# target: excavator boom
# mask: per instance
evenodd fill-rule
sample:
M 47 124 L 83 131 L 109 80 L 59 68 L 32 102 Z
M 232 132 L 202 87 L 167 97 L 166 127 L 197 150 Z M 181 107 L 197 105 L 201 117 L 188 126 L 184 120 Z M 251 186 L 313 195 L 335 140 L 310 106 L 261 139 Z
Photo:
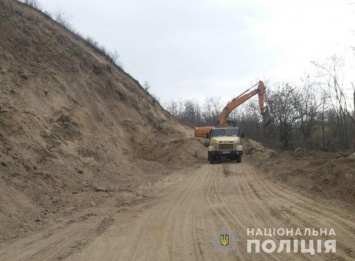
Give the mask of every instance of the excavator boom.
M 256 94 L 257 94 L 258 91 L 257 90 L 253 90 L 253 91 L 233 99 L 233 100 L 228 103 L 224 108 L 221 114 L 218 122 L 218 126 L 225 126 L 227 123 L 227 119 L 230 113 L 237 107 L 242 104 Z
M 272 119 L 268 111 L 268 108 L 264 106 L 265 88 L 266 90 L 264 83 L 261 81 L 259 81 L 258 86 L 258 88 L 247 93 L 241 95 L 235 98 L 228 103 L 224 108 L 222 112 L 218 122 L 218 126 L 224 126 L 228 125 L 228 124 L 227 120 L 230 113 L 236 108 L 255 95 L 258 94 L 259 101 L 259 105 L 263 120 L 265 126 L 269 125 L 272 121 Z
M 265 96 L 266 90 L 264 83 L 260 80 L 257 88 L 249 92 L 250 89 L 245 92 L 232 100 L 225 106 L 221 114 L 218 122 L 217 127 L 222 127 L 229 126 L 228 119 L 229 114 L 236 108 L 252 97 L 258 94 L 259 106 L 261 114 L 263 118 L 263 125 L 268 126 L 273 120 L 269 113 L 268 108 L 264 103 Z M 199 127 L 195 128 L 194 136 L 200 138 L 206 138 L 206 135 L 210 132 L 213 127 L 211 125 L 206 127 Z

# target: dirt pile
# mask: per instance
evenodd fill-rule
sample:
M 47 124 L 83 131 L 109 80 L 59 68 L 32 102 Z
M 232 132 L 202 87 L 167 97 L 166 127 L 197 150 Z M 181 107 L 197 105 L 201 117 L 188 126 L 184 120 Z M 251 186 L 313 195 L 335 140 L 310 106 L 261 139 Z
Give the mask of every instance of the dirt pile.
M 199 162 L 203 154 L 204 148 L 190 139 L 192 130 L 177 123 L 135 80 L 82 40 L 51 20 L 45 15 L 15 1 L 0 0 L 0 168 L 0 241 L 20 236 L 27 232 L 54 221 L 59 217 L 80 209 L 102 204 L 108 200 L 122 202 L 122 194 L 133 199 L 139 197 L 136 189 L 156 180 L 171 169 Z
M 292 151 L 276 153 L 271 157 L 257 157 L 261 159 L 257 161 L 256 165 L 263 170 L 263 173 L 274 182 L 282 182 L 288 184 L 290 188 L 302 194 L 305 193 L 311 197 L 316 197 L 325 201 L 343 205 L 347 208 L 352 209 L 355 203 L 355 162 L 350 153 L 339 152 L 337 153 L 327 152 L 298 150 L 300 151 Z
M 306 193 L 311 197 L 315 197 L 341 204 L 349 208 L 355 203 L 355 168 L 354 153 L 344 152 L 336 152 L 338 153 L 315 151 L 308 151 L 300 149 L 293 151 L 277 152 L 267 148 L 261 144 L 252 140 L 246 139 L 242 139 L 246 161 L 255 166 L 259 167 L 266 176 L 275 182 L 282 182 L 288 184 L 290 188 L 295 190 L 300 193 Z
M 262 144 L 253 140 L 246 138 L 242 139 L 241 139 L 244 151 L 244 153 L 247 157 L 247 158 L 251 159 L 266 158 L 270 158 L 274 156 L 275 155 L 275 151 L 273 151 L 273 150 L 263 146 Z

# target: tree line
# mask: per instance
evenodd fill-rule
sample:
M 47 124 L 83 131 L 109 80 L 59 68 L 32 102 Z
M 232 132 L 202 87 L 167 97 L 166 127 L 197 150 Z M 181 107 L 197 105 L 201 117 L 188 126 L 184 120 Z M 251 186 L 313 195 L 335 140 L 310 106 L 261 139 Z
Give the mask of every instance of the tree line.
M 320 64 L 314 63 L 318 72 L 315 76 L 306 76 L 297 83 L 275 82 L 266 81 L 267 91 L 267 103 L 274 119 L 273 123 L 267 127 L 263 127 L 257 97 L 251 99 L 243 105 L 237 108 L 231 113 L 230 118 L 234 120 L 246 137 L 260 142 L 272 148 L 283 150 L 300 148 L 307 149 L 335 150 L 342 149 L 353 149 L 355 145 L 355 117 L 353 108 L 355 108 L 355 89 L 353 85 L 343 86 L 341 78 L 341 61 L 334 55 L 326 64 Z M 215 126 L 225 104 L 221 104 L 220 99 L 213 97 L 208 97 L 202 105 L 193 100 L 177 101 L 171 101 L 164 105 L 166 109 L 182 123 L 192 126 Z

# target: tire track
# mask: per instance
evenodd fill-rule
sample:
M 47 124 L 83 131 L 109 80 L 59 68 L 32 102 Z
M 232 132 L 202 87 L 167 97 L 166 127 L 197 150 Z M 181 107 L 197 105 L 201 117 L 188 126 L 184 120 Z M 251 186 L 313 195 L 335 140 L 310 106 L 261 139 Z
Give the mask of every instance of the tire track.
M 305 198 L 298 196 L 297 197 L 289 192 L 285 193 L 282 188 L 275 189 L 276 184 L 272 184 L 268 181 L 261 181 L 257 174 L 255 170 L 251 170 L 251 172 L 256 179 L 265 189 L 268 193 L 274 197 L 279 199 L 285 202 L 285 198 L 290 199 L 287 201 L 288 203 L 292 202 L 295 208 L 300 210 L 300 211 L 308 213 L 312 215 L 316 218 L 327 219 L 331 224 L 335 221 L 327 216 L 330 216 L 336 219 L 344 225 L 342 226 L 346 226 L 348 230 L 353 231 L 355 226 L 350 225 L 348 222 L 352 223 L 352 222 L 344 219 L 331 213 L 325 212 L 320 211 L 315 208 L 311 208 L 304 205 L 307 204 L 315 204 L 315 202 L 306 201 Z M 322 207 L 318 205 L 318 209 L 322 209 Z M 301 201 L 306 204 L 297 203 Z
M 191 219 L 185 218 L 193 215 L 191 214 L 194 204 L 194 200 L 205 179 L 205 174 L 204 176 L 201 168 L 196 175 L 194 181 L 185 192 L 183 196 L 175 205 L 171 210 L 168 218 L 166 221 L 167 224 L 173 224 L 172 228 L 168 226 L 164 231 L 162 238 L 162 242 L 166 242 L 166 244 L 163 243 L 160 247 L 160 251 L 157 260 L 165 260 L 168 255 L 173 259 L 172 250 L 174 238 L 172 236 L 174 233 L 174 229 L 178 228 L 183 229 L 182 230 L 187 229 L 187 232 L 186 234 L 191 234 L 192 229 L 188 229 L 189 226 L 193 227 L 192 226 L 191 222 L 188 221 Z M 194 250 L 194 257 L 200 260 L 201 256 L 195 247 L 196 244 L 192 237 L 192 240 L 188 246 L 193 246 Z M 176 226 L 177 220 L 187 221 L 187 224 L 182 223 L 180 227 Z M 185 242 L 184 237 L 182 242 Z M 186 250 L 182 252 L 187 252 Z M 204 260 L 202 255 L 202 260 Z
M 220 212 L 220 214 L 222 217 L 224 213 L 224 217 L 223 219 L 228 221 L 233 224 L 237 223 L 241 225 L 243 231 L 246 231 L 247 227 L 245 224 L 248 219 L 246 221 L 244 216 L 244 223 L 242 223 L 241 218 L 242 220 L 243 216 L 239 214 L 239 219 L 231 210 L 223 199 L 220 193 L 220 189 L 218 188 L 218 184 L 222 184 L 221 179 L 224 179 L 219 175 L 214 177 L 213 182 L 213 188 L 216 194 L 216 199 L 222 206 Z M 244 250 L 241 255 L 242 257 L 247 259 L 251 257 L 245 252 L 246 248 L 245 241 L 246 243 L 245 235 L 243 235 L 244 239 L 241 243 L 243 247 L 242 249 Z M 283 260 L 276 256 L 269 256 L 268 255 L 267 260 Z M 260 259 L 265 260 L 266 256 L 261 256 L 257 259 Z M 231 183 L 229 184 L 233 184 L 235 183 Z M 227 180 L 228 182 L 228 177 Z
M 259 186 L 253 187 L 257 184 L 255 182 L 253 186 L 249 181 L 256 181 L 253 177 L 253 172 L 254 170 L 252 166 L 248 165 L 247 168 L 246 175 L 243 176 L 243 181 L 244 185 L 248 187 L 248 189 L 254 197 L 256 202 L 258 202 L 258 206 L 255 210 L 259 209 L 263 211 L 265 215 L 269 217 L 268 219 L 263 219 L 264 227 L 269 228 L 273 228 L 288 227 L 285 221 L 279 213 L 284 207 L 283 205 L 280 205 L 280 199 L 272 194 L 262 195 L 262 192 L 266 190 L 261 188 L 261 191 Z M 298 259 L 311 260 L 322 260 L 322 258 L 316 257 L 309 257 L 305 255 L 294 254 L 292 253 L 287 255 L 288 258 L 292 256 L 294 261 L 294 259 L 300 260 Z M 275 235 L 271 237 L 267 237 L 274 239 L 276 243 L 278 240 Z M 273 207 L 269 206 L 273 204 Z M 293 239 L 298 239 L 296 238 L 290 238 Z
M 345 226 L 350 229 L 355 227 L 355 222 L 342 218 L 339 213 L 336 213 L 336 214 L 331 211 L 319 211 L 316 209 L 324 209 L 325 206 L 321 206 L 316 202 L 307 200 L 307 198 L 302 197 L 295 195 L 291 190 L 288 195 L 293 198 L 296 200 L 294 201 L 300 201 L 306 204 L 314 205 L 316 208 L 307 207 L 302 205 L 298 203 L 299 206 L 316 213 L 322 215 L 327 214 L 327 216 L 330 216 L 336 219 L 340 222 Z M 278 192 L 279 191 L 281 192 L 284 190 L 277 184 L 273 185 L 279 188 Z M 265 183 L 267 183 L 269 187 L 270 185 L 270 181 L 266 181 Z M 337 211 L 332 210 L 335 212 Z
M 300 196 L 296 197 L 284 192 L 281 188 L 277 190 L 271 185 L 266 185 L 265 183 L 271 184 L 268 182 L 264 182 L 259 178 L 254 169 L 250 165 L 251 172 L 255 178 L 258 182 L 258 183 L 262 185 L 267 193 L 283 202 L 287 204 L 293 204 L 293 209 L 299 212 L 297 216 L 295 211 L 293 216 L 288 210 L 288 214 L 289 214 L 293 221 L 294 221 L 296 217 L 299 221 L 300 227 L 304 227 L 305 220 L 304 217 L 308 217 L 318 222 L 316 227 L 319 227 L 319 222 L 325 219 L 328 224 L 320 227 L 330 227 L 329 224 L 331 224 L 333 228 L 336 227 L 341 230 L 346 234 L 348 238 L 352 238 L 353 234 L 335 224 L 333 220 L 325 215 L 328 213 L 323 213 L 319 211 L 305 207 L 296 202 L 302 201 Z M 342 258 L 346 260 L 352 260 L 352 257 L 348 254 L 346 250 L 350 247 L 341 241 L 337 240 L 337 255 Z M 311 224 L 307 222 L 308 227 L 313 228 Z M 343 253 L 339 253 L 339 245 L 342 252 Z M 313 212 L 318 212 L 324 215 L 320 215 Z
M 249 204 L 246 208 L 251 209 L 256 212 L 261 212 L 255 220 L 259 227 L 280 227 L 280 223 L 283 223 L 283 221 L 275 215 L 271 215 L 270 207 L 267 207 L 267 201 L 271 200 L 267 197 L 261 197 L 255 188 L 253 188 L 249 182 L 251 176 L 250 173 L 249 166 L 244 164 L 245 171 L 240 176 L 236 177 L 241 181 L 240 184 L 244 189 L 245 193 L 251 198 L 248 200 Z M 287 258 L 292 258 L 293 259 L 300 258 L 300 255 L 296 256 L 292 254 L 287 256 Z M 274 236 L 272 236 L 267 239 L 273 239 L 276 243 L 278 239 Z M 284 260 L 285 257 L 281 258 L 278 256 L 272 256 L 276 259 L 280 260 Z M 311 260 L 303 255 L 301 259 L 307 260 Z M 251 227 L 255 227 L 255 222 Z
M 160 246 L 163 239 L 164 238 L 160 237 L 161 232 L 159 228 L 160 223 L 164 220 L 171 210 L 169 212 L 169 207 L 172 207 L 174 214 L 177 210 L 177 206 L 181 205 L 184 199 L 188 193 L 191 188 L 199 181 L 200 175 L 195 175 L 195 176 L 188 186 L 176 192 L 175 195 L 171 196 L 169 200 L 160 206 L 157 210 L 151 211 L 149 217 L 142 220 L 141 227 L 137 228 L 137 233 L 131 238 L 130 242 L 134 242 L 126 252 L 121 256 L 121 260 L 137 260 L 134 255 L 137 255 L 135 250 L 140 249 L 138 246 L 140 245 L 144 245 L 143 240 L 144 234 L 148 234 L 148 238 L 154 238 L 154 247 L 149 247 L 148 252 L 156 251 L 156 248 Z M 158 233 L 158 235 L 154 237 L 147 231 L 151 227 L 151 233 Z M 157 226 L 152 225 L 153 221 Z M 157 228 L 158 232 L 154 231 L 155 228 Z M 143 251 L 145 256 L 147 252 Z
M 193 218 L 195 214 L 196 210 L 196 204 L 195 200 L 197 197 L 198 193 L 200 193 L 207 177 L 206 176 L 203 169 L 199 170 L 198 184 L 188 191 L 191 192 L 185 196 L 184 201 L 182 201 L 177 212 L 173 214 L 174 218 L 174 223 L 170 239 L 171 249 L 170 257 L 173 261 L 174 253 L 178 253 L 181 251 L 174 251 L 174 247 L 176 248 L 182 242 L 188 242 L 188 244 L 184 244 L 185 248 L 192 245 L 194 250 L 194 256 L 199 260 L 204 260 L 204 257 L 198 249 L 198 238 L 195 238 L 193 233 L 194 227 L 194 222 Z M 180 240 L 176 240 L 176 238 L 172 236 L 177 234 L 176 231 L 180 231 L 181 233 Z M 191 237 L 191 243 L 183 237 Z M 191 226 L 191 229 L 188 228 Z M 180 223 L 180 225 L 176 225 Z M 176 242 L 176 244 L 173 243 Z
M 336 218 L 337 222 L 342 224 L 340 228 L 341 229 L 343 233 L 347 234 L 349 236 L 353 235 L 355 232 L 355 226 L 353 227 L 350 226 L 342 221 L 339 217 L 335 216 L 334 215 L 327 212 L 323 212 L 318 210 L 315 208 L 311 208 L 304 205 L 305 204 L 311 204 L 304 201 L 303 200 L 304 204 L 298 203 L 298 202 L 302 200 L 302 198 L 293 196 L 289 193 L 285 193 L 282 189 L 277 190 L 271 187 L 270 191 L 275 195 L 280 198 L 285 202 L 285 198 L 289 199 L 290 200 L 286 202 L 292 202 L 293 206 L 293 209 L 297 210 L 307 216 L 312 220 L 317 220 L 323 222 L 321 223 L 327 222 L 323 225 L 327 226 L 332 225 L 337 225 L 334 220 Z M 271 185 L 267 185 L 270 189 Z M 271 183 L 267 182 L 265 182 L 269 184 Z
M 245 226 L 238 220 L 234 220 L 227 217 L 223 210 L 225 210 L 225 207 L 216 207 L 216 205 L 220 206 L 221 202 L 220 199 L 217 199 L 217 204 L 212 202 L 211 197 L 210 199 L 212 188 L 212 187 L 214 183 L 215 176 L 218 174 L 213 173 L 209 173 L 209 177 L 208 188 L 205 197 L 216 219 L 218 219 L 222 222 L 224 226 L 231 228 L 231 227 L 235 228 L 239 230 L 240 227 L 245 228 Z M 245 254 L 241 252 L 237 251 L 234 251 L 234 253 L 235 257 L 240 258 L 237 260 L 243 260 L 241 261 L 247 260 L 247 258 Z M 243 249 L 246 249 L 246 247 L 242 241 Z M 215 167 L 219 167 L 218 165 Z M 215 195 L 217 194 L 212 194 Z
M 263 219 L 266 217 L 264 216 L 268 217 L 270 222 L 274 224 L 274 225 L 279 224 L 279 221 L 275 222 L 276 215 L 272 215 L 270 210 L 271 209 L 266 207 L 267 203 L 267 198 L 262 199 L 255 189 L 253 190 L 249 184 L 248 180 L 247 182 L 247 177 L 249 177 L 249 171 L 247 167 L 245 167 L 245 173 L 239 177 L 240 182 L 240 186 L 244 187 L 244 191 L 248 191 L 247 195 L 248 194 L 250 198 L 249 202 L 251 202 L 258 207 L 253 207 L 253 210 L 256 211 L 260 210 L 262 212 L 258 215 L 258 219 L 262 220 Z
M 247 200 L 246 199 L 244 193 L 242 193 L 241 185 L 239 181 L 238 183 L 238 178 L 242 175 L 245 173 L 243 172 L 238 175 L 239 177 L 234 177 L 233 180 L 236 187 L 238 191 L 238 196 L 239 194 L 240 199 L 242 199 L 243 204 L 245 208 L 251 217 L 252 219 L 256 219 L 256 216 L 253 211 L 251 211 L 248 204 L 251 203 Z
M 291 194 L 281 186 L 273 186 L 271 182 L 265 181 L 259 176 L 254 167 L 246 163 L 232 164 L 204 165 L 195 170 L 189 169 L 185 173 L 179 172 L 174 173 L 173 182 L 169 179 L 157 184 L 155 193 L 156 197 L 134 205 L 125 207 L 124 211 L 118 212 L 112 216 L 113 223 L 104 233 L 98 234 L 92 240 L 66 259 L 75 261 L 82 260 L 181 260 L 195 260 L 199 261 L 218 260 L 322 260 L 353 260 L 353 242 L 355 234 L 352 230 L 348 231 L 353 223 L 353 219 L 332 218 L 337 215 L 335 209 L 331 214 L 321 209 L 322 204 L 313 202 L 298 195 Z M 275 250 L 274 254 L 260 253 L 247 253 L 247 240 L 253 238 L 247 235 L 247 228 L 272 228 L 313 227 L 313 225 L 324 227 L 333 224 L 337 234 L 342 234 L 342 238 L 337 237 L 337 253 L 331 254 L 317 254 L 313 256 L 300 253 L 279 253 Z M 58 256 L 60 247 L 70 245 L 65 239 L 72 236 L 83 228 L 92 226 L 88 224 L 73 224 L 71 229 L 53 230 L 61 233 L 48 241 L 37 242 L 30 246 L 26 246 L 26 242 L 32 242 L 34 238 L 23 240 L 15 243 L 17 249 L 27 249 L 22 253 L 15 255 L 9 252 L 2 252 L 13 260 L 23 260 L 23 257 L 34 257 L 38 260 L 43 260 Z M 214 233 L 224 226 L 229 229 L 235 229 L 237 238 L 241 241 L 236 244 L 236 250 L 224 255 L 215 249 L 212 243 Z M 265 236 L 254 238 L 262 241 L 266 239 L 274 239 L 277 243 L 279 235 L 269 237 Z M 90 222 L 98 222 L 98 217 L 91 217 Z M 55 245 L 61 239 L 60 246 Z M 301 239 L 315 239 L 314 237 L 304 238 Z M 301 204 L 310 204 L 305 207 Z M 45 248 L 45 252 L 40 251 Z

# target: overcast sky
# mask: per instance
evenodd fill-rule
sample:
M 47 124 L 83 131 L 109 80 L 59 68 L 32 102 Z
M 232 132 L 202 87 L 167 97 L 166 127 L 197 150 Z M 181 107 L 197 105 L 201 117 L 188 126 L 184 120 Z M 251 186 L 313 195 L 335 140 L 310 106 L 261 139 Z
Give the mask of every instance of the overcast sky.
M 207 97 L 221 97 L 223 102 L 236 96 L 254 84 L 260 79 L 278 81 L 298 79 L 311 70 L 310 60 L 324 61 L 333 54 L 344 57 L 347 73 L 347 84 L 354 80 L 349 71 L 355 71 L 354 60 L 355 56 L 350 46 L 355 46 L 355 0 L 299 0 L 295 1 L 275 0 L 121 0 L 103 0 L 99 1 L 89 0 L 39 0 L 41 7 L 52 13 L 63 12 L 76 30 L 85 36 L 90 36 L 111 51 L 117 50 L 124 69 L 142 84 L 146 81 L 151 85 L 151 91 L 164 103 L 172 99 L 187 99 L 192 98 L 202 102 Z

